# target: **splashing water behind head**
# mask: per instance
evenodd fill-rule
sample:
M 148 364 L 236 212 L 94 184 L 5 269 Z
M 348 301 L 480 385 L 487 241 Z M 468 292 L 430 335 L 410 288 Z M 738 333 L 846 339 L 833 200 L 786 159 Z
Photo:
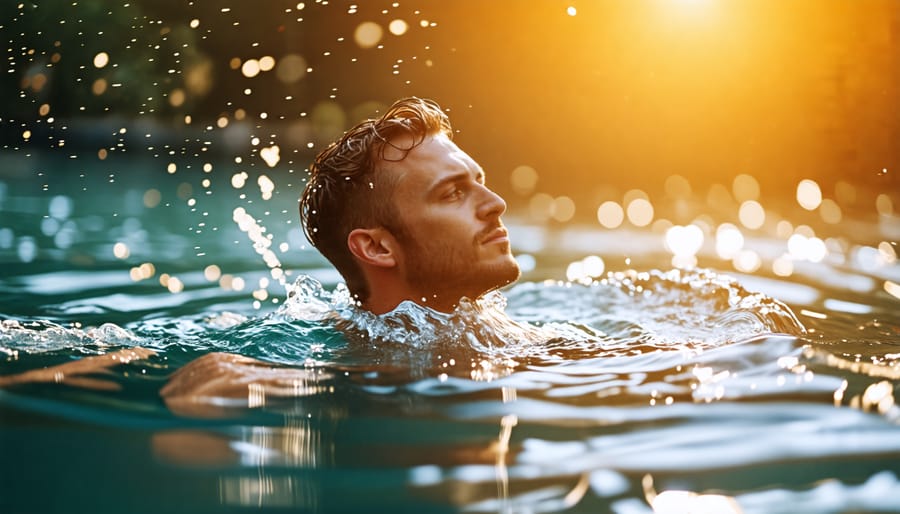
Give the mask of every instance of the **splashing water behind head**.
M 288 299 L 276 314 L 281 317 L 325 323 L 344 333 L 353 349 L 354 358 L 365 362 L 419 368 L 413 375 L 444 373 L 485 379 L 480 370 L 490 368 L 490 376 L 510 374 L 520 364 L 536 364 L 575 358 L 598 357 L 663 350 L 703 350 L 769 333 L 803 334 L 805 330 L 787 306 L 766 295 L 749 292 L 732 279 L 707 271 L 671 271 L 666 273 L 611 272 L 604 279 L 588 285 L 565 283 L 525 283 L 510 289 L 508 299 L 497 291 L 477 300 L 464 300 L 452 314 L 446 314 L 406 301 L 389 313 L 376 315 L 359 308 L 343 286 L 330 293 L 311 277 L 302 277 L 289 288 Z

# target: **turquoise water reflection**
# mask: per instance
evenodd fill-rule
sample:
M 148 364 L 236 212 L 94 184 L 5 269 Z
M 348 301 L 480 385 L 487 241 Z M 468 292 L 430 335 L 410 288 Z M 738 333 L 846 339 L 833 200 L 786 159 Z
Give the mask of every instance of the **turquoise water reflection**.
M 177 173 L 147 186 L 135 174 L 117 173 L 112 183 L 77 175 L 68 164 L 51 161 L 47 190 L 24 176 L 7 175 L 2 190 L 0 344 L 3 376 L 140 346 L 157 354 L 98 372 L 13 386 L 0 391 L 4 456 L 17 465 L 0 495 L 3 511 L 174 512 L 266 507 L 328 512 L 371 510 L 390 511 L 672 512 L 709 507 L 718 512 L 876 512 L 899 509 L 897 373 L 900 368 L 900 322 L 890 285 L 900 279 L 890 240 L 894 225 L 868 220 L 851 233 L 816 232 L 829 251 L 820 261 L 794 254 L 789 275 L 775 264 L 790 253 L 790 234 L 723 224 L 699 213 L 694 224 L 607 228 L 593 224 L 540 225 L 524 209 L 509 214 L 516 255 L 527 271 L 522 283 L 446 317 L 408 304 L 386 318 L 370 317 L 351 306 L 335 272 L 301 240 L 293 218 L 297 191 L 284 179 L 265 202 L 211 174 L 210 195 L 187 191 Z M 231 352 L 267 360 L 276 372 L 233 364 L 252 378 L 239 398 L 209 397 L 198 403 L 164 402 L 159 393 L 175 372 L 210 352 Z M 686 256 L 721 272 L 672 270 Z M 760 267 L 742 271 L 739 251 L 753 251 Z M 730 252 L 736 229 L 744 241 L 736 254 Z M 662 201 L 653 205 L 660 220 L 670 208 Z M 52 484 L 54 495 L 42 494 L 35 484 Z

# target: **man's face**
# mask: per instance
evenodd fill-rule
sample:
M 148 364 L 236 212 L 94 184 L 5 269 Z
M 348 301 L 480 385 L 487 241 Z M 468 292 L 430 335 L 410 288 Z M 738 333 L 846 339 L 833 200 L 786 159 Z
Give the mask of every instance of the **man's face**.
M 443 304 L 456 301 L 463 296 L 475 298 L 490 290 L 506 285 L 519 278 L 519 266 L 512 256 L 507 232 L 499 217 L 507 210 L 504 200 L 485 186 L 482 168 L 445 135 L 438 134 L 428 137 L 398 162 L 386 163 L 384 171 L 398 174 L 392 199 L 402 227 L 394 235 L 401 246 L 400 265 L 406 281 L 427 303 Z

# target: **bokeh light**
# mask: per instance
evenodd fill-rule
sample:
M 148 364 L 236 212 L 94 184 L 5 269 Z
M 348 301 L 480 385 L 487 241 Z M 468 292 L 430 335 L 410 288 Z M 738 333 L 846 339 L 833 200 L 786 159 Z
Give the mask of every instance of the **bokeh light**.
M 772 270 L 775 275 L 782 277 L 787 277 L 792 275 L 794 271 L 793 260 L 789 255 L 782 255 L 772 261 Z
M 619 227 L 623 223 L 625 215 L 624 211 L 618 203 L 614 201 L 606 201 L 599 206 L 597 212 L 597 218 L 601 225 L 607 228 L 612 229 Z
M 675 199 L 682 198 L 686 198 L 690 196 L 692 192 L 690 182 L 683 176 L 675 174 L 667 177 L 664 184 L 664 188 L 668 197 Z
M 664 242 L 666 247 L 673 255 L 671 263 L 675 268 L 691 268 L 697 265 L 697 254 L 701 247 L 704 241 L 704 235 L 702 229 L 696 225 L 692 224 L 685 226 L 674 225 L 666 231 Z
M 354 33 L 354 39 L 358 46 L 362 48 L 371 48 L 376 46 L 381 41 L 383 34 L 383 29 L 378 23 L 367 21 L 358 25 Z
M 105 52 L 99 52 L 94 56 L 93 60 L 93 64 L 96 68 L 100 69 L 105 67 L 109 62 L 109 55 Z
M 654 209 L 650 201 L 644 198 L 636 198 L 629 203 L 626 211 L 628 219 L 632 224 L 638 227 L 643 227 L 648 225 L 652 222 L 654 214 Z
M 554 198 L 548 194 L 544 193 L 537 193 L 530 198 L 529 205 L 529 209 L 532 219 L 539 222 L 543 222 L 548 220 L 551 218 L 554 201 Z
M 113 247 L 113 253 L 116 258 L 121 259 L 127 259 L 130 255 L 130 250 L 128 246 L 123 242 L 116 242 Z
M 388 29 L 393 35 L 398 36 L 402 35 L 406 33 L 409 27 L 406 21 L 400 19 L 396 19 L 389 22 Z
M 790 256 L 795 260 L 806 260 L 812 262 L 821 262 L 825 257 L 827 253 L 827 248 L 823 240 L 813 236 L 808 236 L 798 231 L 788 239 L 787 245 Z
M 819 210 L 820 215 L 823 221 L 826 223 L 834 225 L 841 223 L 842 219 L 842 212 L 838 203 L 831 199 L 824 199 L 820 205 Z
M 241 67 L 241 72 L 245 77 L 250 78 L 256 77 L 260 73 L 261 69 L 259 61 L 256 59 L 248 59 L 244 61 Z
M 880 193 L 876 198 L 875 207 L 876 205 L 876 211 L 882 216 L 889 217 L 893 215 L 894 211 L 893 200 L 892 202 L 891 197 L 884 193 Z
M 539 177 L 537 171 L 530 166 L 524 165 L 519 165 L 511 173 L 510 180 L 514 190 L 519 194 L 526 195 L 531 193 L 536 186 Z
M 589 283 L 593 280 L 601 276 L 605 270 L 605 263 L 601 257 L 596 255 L 591 255 L 580 260 L 571 262 L 567 267 L 566 272 L 567 281 L 574 282 Z
M 150 208 L 154 208 L 158 206 L 160 202 L 162 197 L 160 191 L 154 188 L 146 190 L 143 196 L 143 203 L 145 207 Z
M 730 223 L 723 223 L 717 228 L 716 235 L 716 252 L 721 259 L 732 259 L 739 251 L 743 249 L 744 243 L 744 238 L 739 228 Z
M 216 282 L 220 279 L 221 275 L 221 270 L 218 265 L 212 264 L 204 268 L 204 278 L 208 281 L 212 282 Z
M 739 271 L 746 273 L 755 273 L 761 266 L 762 262 L 760 256 L 755 251 L 747 249 L 743 249 L 734 256 L 732 264 Z
M 561 196 L 554 199 L 551 210 L 551 216 L 557 221 L 562 222 L 566 222 L 570 220 L 574 217 L 576 210 L 576 206 L 573 200 L 567 196 Z
M 765 212 L 760 203 L 754 200 L 747 200 L 741 204 L 739 211 L 739 219 L 742 225 L 747 228 L 753 230 L 761 228 L 765 222 Z
M 808 179 L 804 179 L 798 184 L 796 194 L 797 201 L 802 208 L 809 210 L 814 210 L 822 203 L 822 193 L 820 187 L 815 181 Z
M 259 59 L 258 63 L 260 71 L 265 72 L 270 71 L 274 68 L 276 63 L 275 59 L 271 56 L 264 56 Z
M 275 69 L 276 76 L 283 84 L 292 84 L 301 80 L 307 73 L 307 62 L 301 55 L 295 54 L 288 54 L 280 58 Z
M 740 202 L 744 202 L 750 200 L 759 200 L 760 189 L 758 181 L 753 176 L 746 174 L 741 174 L 736 176 L 733 181 L 732 192 L 735 199 Z

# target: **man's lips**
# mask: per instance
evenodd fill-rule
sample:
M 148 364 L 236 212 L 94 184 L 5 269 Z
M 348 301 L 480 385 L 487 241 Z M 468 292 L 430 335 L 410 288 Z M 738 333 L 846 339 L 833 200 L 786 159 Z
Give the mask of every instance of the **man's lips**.
M 481 242 L 483 245 L 506 242 L 509 242 L 508 233 L 506 229 L 502 227 L 499 227 L 488 232 Z

